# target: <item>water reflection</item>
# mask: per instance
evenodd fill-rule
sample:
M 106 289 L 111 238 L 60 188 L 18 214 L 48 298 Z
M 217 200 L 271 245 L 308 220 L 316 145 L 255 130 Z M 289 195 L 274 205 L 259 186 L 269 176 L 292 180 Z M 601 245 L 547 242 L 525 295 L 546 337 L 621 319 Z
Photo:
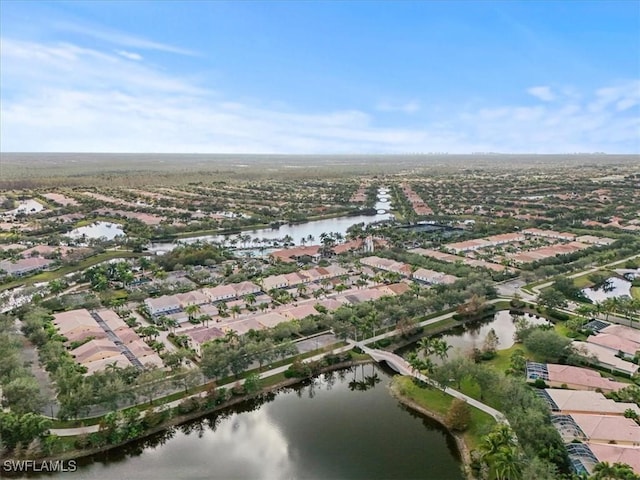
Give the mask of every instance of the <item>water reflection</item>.
M 112 223 L 103 222 L 99 221 L 87 226 L 77 228 L 70 231 L 67 235 L 72 238 L 80 238 L 95 239 L 104 238 L 108 240 L 112 240 L 117 236 L 126 236 L 121 225 Z
M 322 233 L 336 232 L 345 235 L 348 228 L 359 223 L 367 224 L 391 219 L 393 215 L 388 211 L 390 207 L 388 196 L 380 192 L 384 191 L 379 189 L 377 202 L 373 208 L 378 212 L 374 215 L 366 215 L 348 216 L 318 220 L 297 224 L 285 224 L 276 229 L 272 228 L 242 231 L 240 235 L 250 235 L 261 240 L 278 240 L 288 236 L 292 238 L 294 244 L 300 245 L 302 239 L 309 240 L 309 244 L 318 244 Z M 221 242 L 233 238 L 238 238 L 237 234 L 223 236 L 219 235 L 211 235 L 185 238 L 179 241 L 183 243 L 193 243 L 197 241 L 212 241 Z
M 186 424 L 154 437 L 85 461 L 77 473 L 57 474 L 56 478 L 91 479 L 230 479 L 343 478 L 354 479 L 399 478 L 433 478 L 460 479 L 459 459 L 451 436 L 433 421 L 407 411 L 388 393 L 389 374 L 375 365 L 364 365 L 321 376 L 294 388 L 288 388 Z
M 448 359 L 464 356 L 469 356 L 475 348 L 482 350 L 486 338 L 491 329 L 495 332 L 498 339 L 497 350 L 508 349 L 514 345 L 514 335 L 516 331 L 516 324 L 515 319 L 516 317 L 506 310 L 497 312 L 494 316 L 486 320 L 467 323 L 451 330 L 440 337 L 453 347 L 449 352 Z M 527 320 L 530 324 L 537 325 L 548 325 L 549 323 L 546 319 L 529 314 L 519 315 L 517 316 Z M 401 356 L 416 349 L 416 342 L 409 345 L 398 350 Z M 435 357 L 431 359 L 436 363 L 442 363 Z
M 632 284 L 630 281 L 615 277 L 610 277 L 603 285 L 603 286 L 597 289 L 587 288 L 583 289 L 583 293 L 591 300 L 598 303 L 610 298 L 625 296 L 631 296 L 631 288 Z
M 460 331 L 453 334 L 447 334 L 442 337 L 449 344 L 453 346 L 452 350 L 456 355 L 467 354 L 475 348 L 482 349 L 485 340 L 490 330 L 494 330 L 498 338 L 498 343 L 497 350 L 508 349 L 514 345 L 514 335 L 516 331 L 516 324 L 512 315 L 507 311 L 500 311 L 495 314 L 493 319 L 487 322 L 475 322 L 468 324 Z M 550 323 L 545 319 L 530 314 L 520 315 L 525 318 L 528 322 L 534 325 L 542 325 Z

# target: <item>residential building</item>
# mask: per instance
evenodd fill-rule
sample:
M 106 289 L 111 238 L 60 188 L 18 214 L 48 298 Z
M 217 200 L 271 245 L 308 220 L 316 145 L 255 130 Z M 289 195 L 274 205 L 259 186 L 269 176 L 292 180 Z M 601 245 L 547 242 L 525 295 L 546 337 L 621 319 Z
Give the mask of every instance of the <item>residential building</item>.
M 537 379 L 543 379 L 546 383 L 552 387 L 568 388 L 578 390 L 599 390 L 606 393 L 618 390 L 629 386 L 629 384 L 609 379 L 601 376 L 597 371 L 586 368 L 564 365 L 547 363 L 527 362 L 526 369 L 526 379 L 533 382 Z
M 585 357 L 595 359 L 594 363 L 599 366 L 631 376 L 637 372 L 640 367 L 636 364 L 618 357 L 618 351 L 595 343 L 573 341 L 572 345 L 577 351 L 582 352 Z
M 165 295 L 157 298 L 148 298 L 144 300 L 144 302 L 152 316 L 166 315 L 169 314 L 176 313 L 182 310 L 179 300 L 176 295 Z
M 640 446 L 640 426 L 633 420 L 622 416 L 606 415 L 593 415 L 587 414 L 576 413 L 569 415 L 552 415 L 552 422 L 563 438 L 566 443 L 576 440 L 581 441 L 588 441 L 591 443 L 602 443 L 607 444 L 611 443 L 636 447 Z
M 218 285 L 220 286 L 203 288 L 202 290 L 204 293 L 210 300 L 212 302 L 222 301 L 231 299 L 235 299 L 237 295 L 236 291 L 234 287 L 230 285 Z
M 637 475 L 640 475 L 640 448 L 636 447 L 631 447 L 624 445 L 594 443 L 588 443 L 588 446 L 599 462 L 606 462 L 612 465 L 616 463 L 623 463 L 629 465 Z
M 225 336 L 225 333 L 220 329 L 216 327 L 204 327 L 202 326 L 181 332 L 188 337 L 189 344 L 194 350 L 198 356 L 201 356 L 201 349 L 203 344 L 217 338 L 221 338 Z
M 625 411 L 630 409 L 640 415 L 640 408 L 634 403 L 617 402 L 607 398 L 600 392 L 580 390 L 554 389 L 544 389 L 542 391 L 547 398 L 546 399 L 550 406 L 552 411 L 564 414 L 574 414 L 574 413 L 599 415 L 599 414 L 624 416 Z
M 47 269 L 55 261 L 39 257 L 29 257 L 27 258 L 22 258 L 15 261 L 9 260 L 4 260 L 0 261 L 0 275 L 1 277 L 4 271 L 4 275 L 22 276 Z
M 75 310 L 54 314 L 53 324 L 58 328 L 59 332 L 62 336 L 66 337 L 69 343 L 78 341 L 82 341 L 90 337 L 97 339 L 106 338 L 107 334 L 94 319 L 88 310 L 84 309 Z

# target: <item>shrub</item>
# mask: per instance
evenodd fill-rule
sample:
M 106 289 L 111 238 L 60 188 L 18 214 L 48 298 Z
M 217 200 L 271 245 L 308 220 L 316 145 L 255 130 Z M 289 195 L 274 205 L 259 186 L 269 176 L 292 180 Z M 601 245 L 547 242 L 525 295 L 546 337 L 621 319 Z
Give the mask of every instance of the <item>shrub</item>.
M 533 382 L 533 386 L 539 389 L 543 389 L 548 387 L 548 386 L 544 380 L 540 378 L 538 378 Z
M 445 420 L 447 425 L 451 430 L 461 432 L 465 431 L 468 427 L 471 421 L 471 411 L 466 401 L 456 398 L 452 402 L 451 407 L 450 407 Z
M 190 413 L 196 411 L 200 408 L 200 401 L 196 398 L 187 398 L 176 407 L 176 411 L 180 414 L 185 414 Z

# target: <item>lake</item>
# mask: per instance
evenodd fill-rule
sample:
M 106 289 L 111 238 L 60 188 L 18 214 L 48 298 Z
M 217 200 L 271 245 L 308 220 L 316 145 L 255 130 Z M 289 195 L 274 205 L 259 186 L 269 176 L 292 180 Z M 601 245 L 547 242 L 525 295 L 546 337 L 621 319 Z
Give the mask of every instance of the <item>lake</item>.
M 240 235 L 249 235 L 254 238 L 264 239 L 268 241 L 281 239 L 288 235 L 292 238 L 295 245 L 301 245 L 301 239 L 308 239 L 310 235 L 314 239 L 309 244 L 320 244 L 320 234 L 334 232 L 345 235 L 348 228 L 359 223 L 367 224 L 392 219 L 393 215 L 389 213 L 390 201 L 386 189 L 379 189 L 378 194 L 378 200 L 374 207 L 378 213 L 374 215 L 367 215 L 347 216 L 317 220 L 296 224 L 285 224 L 277 228 L 268 228 L 242 231 Z M 179 243 L 194 243 L 199 241 L 208 242 L 221 242 L 233 238 L 237 238 L 239 234 L 229 235 L 210 235 L 190 237 L 179 240 Z M 149 252 L 165 252 L 175 248 L 176 244 L 172 243 L 154 243 L 149 247 Z M 252 246 L 251 242 L 244 246 Z M 240 242 L 239 247 L 244 245 Z
M 79 239 L 84 237 L 88 239 L 95 239 L 104 238 L 107 240 L 112 240 L 117 236 L 125 236 L 122 225 L 115 223 L 111 223 L 99 221 L 87 226 L 80 227 L 73 230 L 66 235 L 75 239 Z
M 92 479 L 99 480 L 124 479 L 151 480 L 178 479 L 274 479 L 410 479 L 453 480 L 462 479 L 461 466 L 453 438 L 440 425 L 405 408 L 388 392 L 389 374 L 376 365 L 370 364 L 323 375 L 305 385 L 284 389 L 262 401 L 249 402 L 189 423 L 173 432 L 111 451 L 82 462 L 77 472 L 57 474 L 56 479 Z M 376 386 L 362 390 L 365 384 Z
M 608 298 L 627 296 L 631 297 L 631 290 L 632 282 L 616 277 L 612 277 L 607 280 L 607 288 L 603 287 L 596 289 L 586 288 L 581 291 L 591 300 L 598 303 L 602 302 Z

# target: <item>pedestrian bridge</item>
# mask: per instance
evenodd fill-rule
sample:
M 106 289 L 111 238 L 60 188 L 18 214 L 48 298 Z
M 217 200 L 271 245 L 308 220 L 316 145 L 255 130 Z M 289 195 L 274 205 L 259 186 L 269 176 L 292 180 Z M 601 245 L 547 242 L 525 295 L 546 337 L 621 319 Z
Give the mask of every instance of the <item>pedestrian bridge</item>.
M 465 401 L 469 404 L 492 416 L 498 423 L 510 424 L 505 416 L 499 411 L 471 397 L 449 387 L 439 385 L 438 383 L 413 369 L 406 360 L 394 353 L 383 350 L 370 348 L 360 342 L 348 341 L 352 344 L 359 347 L 362 351 L 379 363 L 385 362 L 392 369 L 402 375 L 407 375 L 416 378 L 429 385 L 442 391 L 447 394 Z

